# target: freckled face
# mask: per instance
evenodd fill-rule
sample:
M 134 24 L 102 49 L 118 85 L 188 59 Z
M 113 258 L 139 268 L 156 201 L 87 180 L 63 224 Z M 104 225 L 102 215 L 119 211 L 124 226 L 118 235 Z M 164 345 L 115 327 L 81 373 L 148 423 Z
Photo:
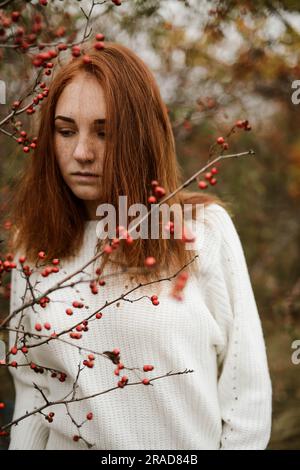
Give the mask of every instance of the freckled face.
M 83 200 L 87 208 L 90 218 L 95 218 L 97 206 L 101 197 L 101 189 L 103 178 L 103 161 L 105 145 L 105 132 L 104 134 L 106 110 L 104 92 L 97 80 L 89 74 L 81 73 L 66 86 L 58 100 L 55 111 L 55 127 L 54 142 L 57 161 L 64 180 L 71 190 L 78 198 Z

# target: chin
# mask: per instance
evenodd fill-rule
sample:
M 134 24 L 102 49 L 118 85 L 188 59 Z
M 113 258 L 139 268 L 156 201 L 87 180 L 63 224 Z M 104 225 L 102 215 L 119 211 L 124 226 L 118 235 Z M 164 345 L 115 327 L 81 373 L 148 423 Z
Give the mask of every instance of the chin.
M 78 191 L 73 191 L 77 198 L 88 201 L 93 201 L 99 199 L 99 194 L 91 191 L 80 191 L 76 190 Z

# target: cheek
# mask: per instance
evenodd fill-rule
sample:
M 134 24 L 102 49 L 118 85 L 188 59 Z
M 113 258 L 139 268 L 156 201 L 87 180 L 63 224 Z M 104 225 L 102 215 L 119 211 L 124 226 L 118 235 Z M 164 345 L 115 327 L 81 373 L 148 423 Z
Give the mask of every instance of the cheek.
M 69 145 L 65 142 L 64 143 L 58 138 L 59 139 L 55 139 L 54 144 L 56 158 L 60 169 L 63 174 L 67 169 L 69 163 L 69 159 L 70 153 Z

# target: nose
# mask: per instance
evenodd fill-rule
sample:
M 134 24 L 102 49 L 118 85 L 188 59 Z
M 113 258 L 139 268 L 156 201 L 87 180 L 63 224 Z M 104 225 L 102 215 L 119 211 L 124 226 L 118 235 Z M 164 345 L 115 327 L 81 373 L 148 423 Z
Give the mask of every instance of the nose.
M 93 162 L 95 158 L 95 156 L 93 148 L 92 143 L 90 142 L 88 137 L 81 137 L 83 138 L 79 138 L 73 153 L 73 157 L 80 163 Z

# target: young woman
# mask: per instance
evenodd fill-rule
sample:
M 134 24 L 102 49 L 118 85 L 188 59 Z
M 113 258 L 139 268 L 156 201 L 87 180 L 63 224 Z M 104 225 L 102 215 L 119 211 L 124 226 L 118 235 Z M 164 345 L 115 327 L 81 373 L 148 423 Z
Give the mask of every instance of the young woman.
M 111 203 L 119 214 L 119 196 L 127 196 L 128 207 L 139 202 L 150 208 L 148 199 L 153 179 L 170 194 L 180 185 L 182 178 L 176 158 L 174 140 L 168 114 L 153 76 L 143 61 L 127 48 L 119 44 L 107 43 L 104 50 L 97 51 L 90 45 L 84 45 L 85 58 L 74 58 L 60 68 L 52 80 L 48 97 L 41 107 L 37 147 L 29 162 L 17 191 L 12 214 L 16 229 L 13 246 L 18 265 L 12 274 L 11 313 L 34 295 L 39 296 L 70 274 L 78 273 L 48 296 L 49 301 L 44 306 L 36 304 L 18 313 L 11 320 L 10 345 L 19 349 L 16 355 L 9 356 L 18 362 L 18 368 L 10 368 L 16 389 L 14 420 L 49 402 L 61 402 L 25 418 L 11 428 L 10 449 L 86 449 L 90 444 L 92 449 L 265 449 L 269 440 L 271 424 L 271 384 L 262 329 L 242 247 L 231 217 L 220 200 L 212 196 L 181 191 L 170 200 L 170 204 L 198 203 L 203 205 L 203 224 L 199 224 L 192 251 L 179 239 L 152 238 L 121 241 L 117 249 L 87 265 L 94 255 L 101 252 L 105 242 L 99 239 L 97 209 L 101 203 Z M 184 270 L 189 276 L 180 300 L 171 294 L 171 276 L 189 263 Z M 21 254 L 35 271 L 29 278 L 22 273 Z M 156 263 L 151 270 L 144 267 L 146 257 L 155 257 Z M 141 281 L 147 284 L 148 284 L 113 302 Z M 52 336 L 50 342 L 39 336 L 23 336 L 22 331 Z M 58 272 L 44 273 L 44 264 L 59 266 Z M 190 372 L 151 381 L 155 377 L 186 370 Z M 113 361 L 116 347 L 124 369 L 116 368 L 117 360 Z M 88 318 L 77 338 L 75 326 Z M 117 385 L 125 374 L 128 380 L 124 387 Z M 151 364 L 154 369 L 145 371 L 143 366 Z M 87 357 L 92 350 L 96 360 Z M 145 378 L 150 379 L 150 385 L 142 383 Z M 29 352 L 22 352 L 25 343 Z

